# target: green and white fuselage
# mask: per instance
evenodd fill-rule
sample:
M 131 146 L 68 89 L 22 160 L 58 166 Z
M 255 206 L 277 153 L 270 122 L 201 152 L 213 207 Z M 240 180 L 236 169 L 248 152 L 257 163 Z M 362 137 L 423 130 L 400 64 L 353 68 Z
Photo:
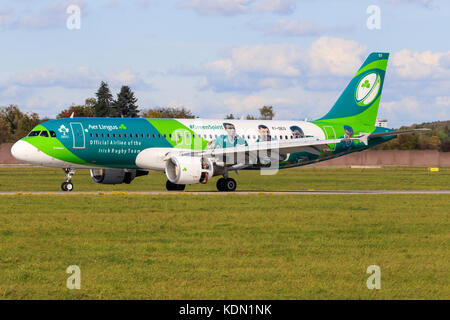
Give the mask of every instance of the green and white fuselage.
M 185 152 L 191 150 L 206 150 L 215 146 L 211 145 L 218 139 L 228 141 L 232 146 L 257 144 L 262 140 L 259 127 L 262 125 L 268 128 L 270 135 L 264 136 L 264 140 L 279 141 L 291 141 L 295 139 L 314 140 L 334 139 L 345 136 L 344 125 L 318 121 L 307 122 L 301 121 L 225 120 L 180 119 L 74 118 L 68 118 L 48 121 L 34 128 L 30 135 L 20 140 L 15 151 L 16 156 L 29 163 L 46 167 L 72 168 L 111 168 L 153 170 L 164 170 L 166 153 Z M 373 141 L 368 145 L 354 141 L 329 145 L 329 150 L 321 151 L 315 150 L 286 154 L 279 164 L 280 168 L 303 165 L 366 149 L 385 141 L 383 140 Z M 235 127 L 235 138 L 228 135 L 224 125 L 229 123 Z M 389 129 L 372 127 L 364 128 L 363 132 L 385 132 Z M 300 127 L 304 133 L 301 137 L 289 128 Z M 246 169 L 261 167 L 258 163 Z M 16 149 L 20 147 L 23 149 L 21 153 Z M 359 130 L 353 133 L 358 135 Z
M 137 176 L 145 174 L 151 170 L 164 171 L 168 177 L 167 188 L 171 190 L 182 190 L 186 184 L 207 183 L 209 178 L 219 175 L 225 176 L 217 182 L 218 190 L 233 191 L 236 187 L 235 181 L 228 177 L 228 171 L 267 168 L 290 168 L 327 160 L 354 152 L 361 151 L 395 138 L 399 132 L 375 126 L 388 60 L 389 53 L 372 53 L 365 61 L 329 112 L 323 117 L 314 121 L 238 120 L 114 118 L 70 118 L 47 121 L 36 127 L 28 135 L 13 146 L 12 153 L 19 160 L 39 166 L 64 168 L 68 176 L 69 190 L 73 187 L 70 182 L 74 168 L 89 168 L 95 182 L 112 184 L 130 182 Z

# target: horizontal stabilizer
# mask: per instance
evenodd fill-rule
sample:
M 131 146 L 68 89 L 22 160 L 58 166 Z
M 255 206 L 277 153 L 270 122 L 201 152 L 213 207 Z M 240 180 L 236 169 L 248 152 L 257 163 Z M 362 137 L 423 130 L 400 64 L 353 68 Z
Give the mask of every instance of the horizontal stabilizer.
M 421 132 L 430 131 L 430 129 L 424 128 L 420 128 L 416 129 L 404 130 L 385 132 L 368 134 L 366 133 L 361 133 L 360 135 L 353 137 L 361 141 L 365 144 L 368 145 L 368 140 L 380 137 L 387 136 L 393 136 L 397 135 L 402 134 L 417 132 Z

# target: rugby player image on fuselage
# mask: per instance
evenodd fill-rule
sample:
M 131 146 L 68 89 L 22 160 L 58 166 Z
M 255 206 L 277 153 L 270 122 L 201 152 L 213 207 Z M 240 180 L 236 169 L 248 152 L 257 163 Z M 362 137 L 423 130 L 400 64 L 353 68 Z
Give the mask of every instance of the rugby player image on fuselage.
M 344 126 L 345 133 L 344 138 L 345 139 L 344 142 L 346 147 L 351 147 L 353 142 L 351 139 L 352 137 L 353 139 L 354 132 L 353 128 L 349 126 L 345 125 L 347 126 Z
M 234 125 L 230 123 L 223 123 L 224 128 L 227 134 L 221 135 L 218 138 L 217 137 L 212 145 L 213 150 L 214 149 L 219 148 L 224 148 L 235 147 L 241 145 L 249 146 L 246 140 L 236 134 L 236 130 Z
M 299 138 L 304 138 L 305 136 L 305 135 L 302 129 L 298 126 L 294 126 L 296 125 L 292 126 L 291 125 L 290 129 L 292 132 L 292 134 L 294 139 Z
M 272 140 L 271 135 L 269 128 L 265 125 L 259 125 L 258 127 L 258 131 L 259 133 L 258 138 L 256 142 L 269 141 L 271 141 Z

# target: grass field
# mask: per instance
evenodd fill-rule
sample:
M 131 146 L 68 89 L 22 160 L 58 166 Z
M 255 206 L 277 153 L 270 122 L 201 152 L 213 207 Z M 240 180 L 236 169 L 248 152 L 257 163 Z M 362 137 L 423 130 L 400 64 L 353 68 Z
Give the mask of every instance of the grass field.
M 264 194 L 248 195 L 230 194 L 226 196 L 183 194 L 159 196 L 140 195 L 115 192 L 111 194 L 73 195 L 69 197 L 53 194 L 0 196 L 0 299 L 301 299 L 450 299 L 450 234 L 450 195 L 278 195 Z M 294 170 L 291 174 L 263 177 L 253 173 L 240 174 L 241 189 L 268 189 L 264 181 L 269 177 L 276 189 L 381 189 L 448 189 L 449 171 L 444 170 L 431 176 L 425 169 L 393 169 L 388 170 L 320 169 Z M 1 169 L 0 174 L 0 190 L 58 190 L 61 175 L 60 171 L 29 169 Z M 136 180 L 137 185 L 109 187 L 89 183 L 87 175 L 81 170 L 75 181 L 78 190 L 117 190 L 127 186 L 132 190 L 161 190 L 162 175 L 153 174 Z M 65 269 L 70 265 L 78 265 L 81 269 L 81 290 L 67 290 Z M 381 290 L 367 290 L 368 265 L 378 265 L 381 269 Z
M 366 169 L 358 169 L 302 168 L 282 170 L 274 176 L 266 176 L 260 175 L 259 171 L 240 171 L 238 176 L 233 174 L 229 175 L 238 181 L 238 190 L 284 191 L 285 190 L 450 190 L 450 168 L 441 168 L 439 172 L 430 173 L 427 168 L 410 168 L 400 167 L 398 168 Z M 0 168 L 0 191 L 60 191 L 60 186 L 65 177 L 61 169 L 27 168 L 18 169 L 10 168 Z M 143 190 L 165 190 L 166 176 L 162 173 L 152 172 L 147 176 L 136 178 L 130 185 L 124 184 L 116 186 L 96 184 L 91 179 L 88 170 L 78 170 L 73 179 L 75 191 L 120 191 Z M 185 190 L 216 190 L 216 177 L 206 185 L 196 185 L 188 186 Z

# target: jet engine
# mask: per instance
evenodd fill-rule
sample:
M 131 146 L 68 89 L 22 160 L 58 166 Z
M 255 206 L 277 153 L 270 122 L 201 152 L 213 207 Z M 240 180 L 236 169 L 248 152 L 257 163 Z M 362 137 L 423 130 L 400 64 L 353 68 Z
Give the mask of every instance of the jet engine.
M 166 175 L 169 181 L 175 184 L 181 185 L 190 184 L 194 184 L 201 183 L 206 184 L 209 178 L 213 176 L 214 169 L 212 161 L 210 159 L 202 157 L 184 156 L 174 156 L 166 161 Z
M 146 175 L 148 174 L 148 171 L 136 170 L 114 169 L 91 169 L 90 171 L 92 179 L 94 182 L 102 184 L 120 184 L 124 183 L 129 184 L 133 181 L 135 177 Z

